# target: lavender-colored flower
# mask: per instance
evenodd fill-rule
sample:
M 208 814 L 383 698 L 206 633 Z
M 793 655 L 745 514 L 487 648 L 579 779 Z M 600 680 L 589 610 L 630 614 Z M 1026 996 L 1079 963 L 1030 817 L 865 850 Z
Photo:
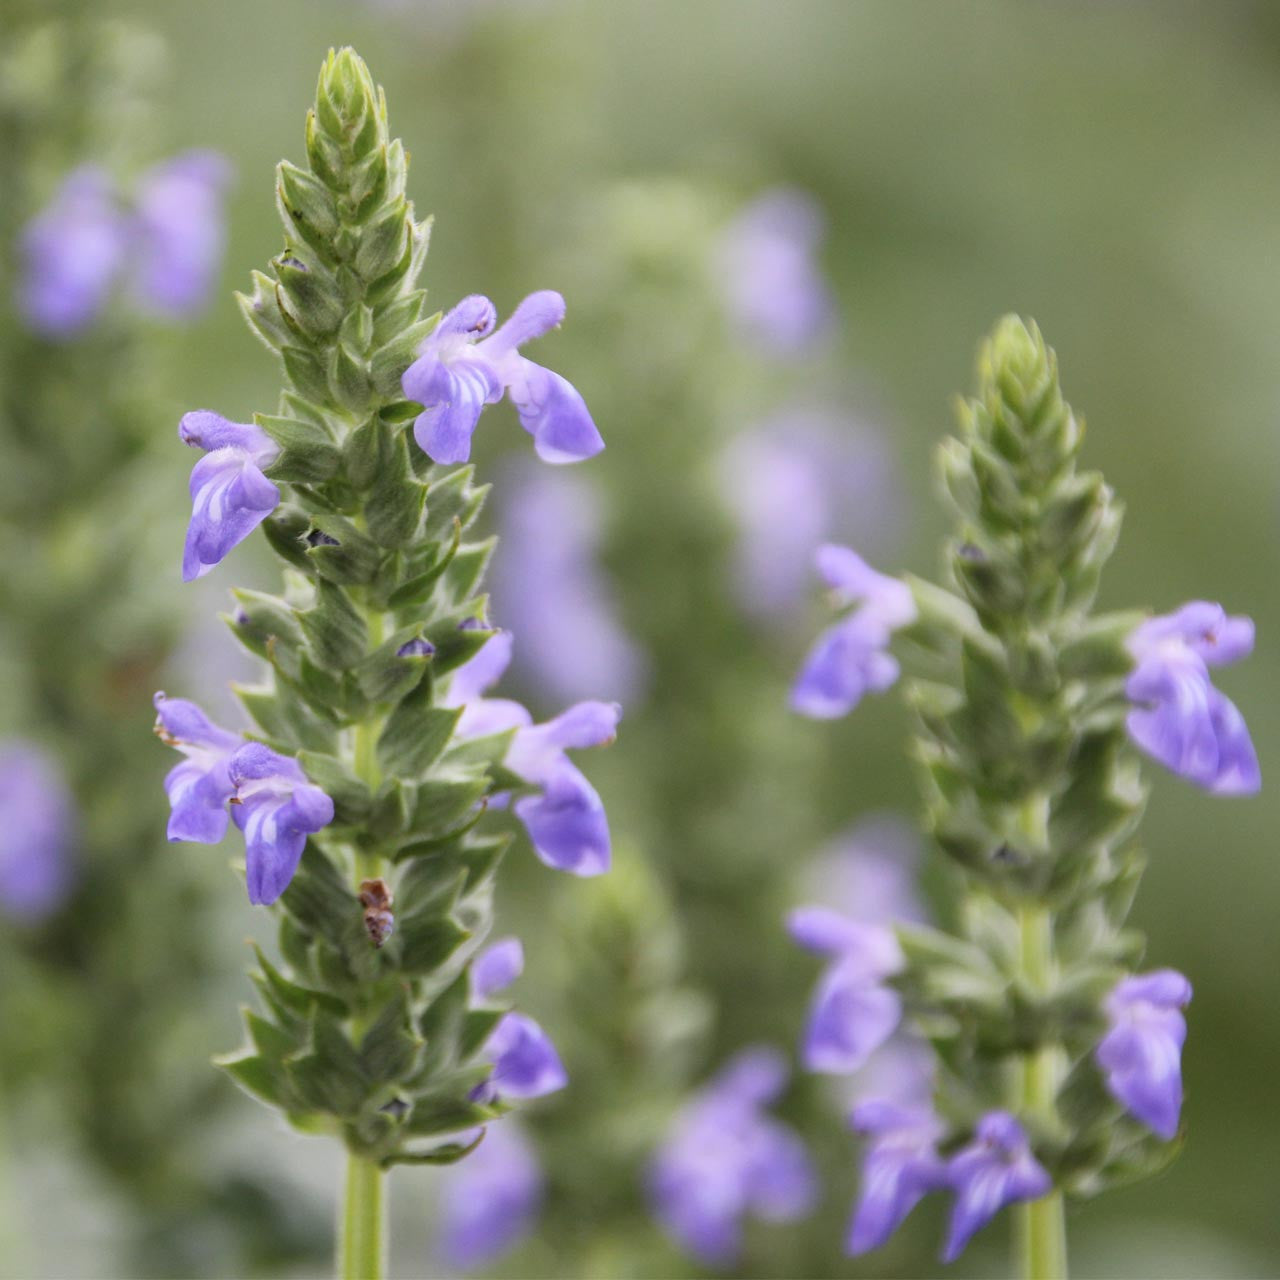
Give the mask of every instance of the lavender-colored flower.
M 1250 654 L 1255 634 L 1252 621 L 1244 616 L 1228 617 L 1220 605 L 1197 600 L 1168 615 L 1154 617 L 1135 629 L 1127 644 L 1137 663 L 1126 684 L 1126 694 L 1134 706 L 1127 717 L 1127 729 L 1137 745 L 1168 769 L 1217 794 L 1252 794 L 1260 789 L 1260 770 L 1245 721 L 1236 706 L 1212 685 L 1208 666 L 1230 664 Z
M 215 844 L 225 836 L 229 823 L 228 804 L 236 790 L 229 771 L 231 759 L 244 743 L 243 736 L 215 725 L 196 704 L 187 700 L 169 698 L 161 691 L 153 696 L 157 714 L 156 733 L 169 745 L 179 750 L 187 758 L 169 772 L 163 783 L 172 809 L 167 830 L 168 840 Z
M 555 699 L 574 700 L 610 692 L 627 699 L 636 696 L 646 680 L 646 657 L 620 624 L 611 586 L 596 558 L 603 527 L 600 508 L 591 480 L 584 473 L 549 469 L 523 459 L 501 488 L 508 500 L 502 514 L 502 553 L 495 562 L 493 592 L 496 610 L 521 638 L 520 661 L 536 678 L 537 685 Z
M 503 1017 L 489 1037 L 484 1052 L 493 1065 L 493 1071 L 482 1090 L 485 1097 L 536 1098 L 559 1090 L 567 1084 L 568 1076 L 561 1059 L 547 1034 L 535 1020 L 519 1012 L 510 1012 Z
M 224 251 L 225 231 L 222 201 L 232 173 L 227 159 L 217 152 L 193 149 L 149 170 L 138 183 L 133 239 L 133 291 L 144 307 L 169 317 L 189 316 L 203 307 L 210 294 Z
M 539 790 L 516 801 L 514 811 L 525 827 L 537 856 L 548 866 L 582 876 L 600 875 L 610 866 L 611 838 L 603 804 L 597 792 L 566 755 L 566 751 L 608 744 L 614 738 L 621 710 L 617 703 L 580 702 L 549 722 L 535 725 L 528 710 L 512 700 L 483 698 L 481 693 L 500 678 L 511 658 L 511 633 L 492 636 L 475 657 L 453 674 L 446 704 L 465 707 L 456 732 L 463 739 L 516 730 L 504 761 L 509 769 Z
M 1177 1133 L 1182 1100 L 1181 1052 L 1186 1036 L 1186 1021 L 1181 1011 L 1191 1000 L 1192 986 L 1183 975 L 1169 968 L 1122 979 L 1108 997 L 1105 1006 L 1110 1026 L 1095 1054 L 1111 1093 L 1130 1112 L 1162 1138 L 1170 1141 Z
M 815 200 L 803 191 L 781 188 L 764 193 L 742 211 L 723 233 L 716 261 L 730 315 L 746 339 L 779 355 L 795 355 L 827 333 L 832 326 L 836 309 L 816 259 L 825 229 L 823 216 Z
M 71 847 L 76 824 L 74 800 L 56 761 L 38 746 L 22 740 L 10 740 L 0 745 L 0 911 L 23 923 L 35 923 L 49 916 L 65 901 L 74 881 Z
M 524 959 L 522 944 L 514 936 L 495 941 L 476 956 L 471 965 L 470 975 L 473 994 L 479 999 L 484 999 L 504 989 L 517 979 L 523 971 Z
M 830 411 L 797 411 L 735 435 L 721 454 L 718 468 L 721 493 L 739 528 L 735 557 L 735 585 L 742 608 L 753 617 L 768 620 L 790 617 L 802 603 L 806 572 L 817 547 L 825 541 L 847 539 L 870 550 L 885 549 L 895 533 L 904 503 L 888 442 L 883 433 Z
M 850 615 L 828 628 L 813 646 L 792 692 L 792 707 L 811 718 L 836 718 L 850 712 L 867 692 L 880 692 L 893 685 L 899 674 L 898 662 L 887 652 L 893 631 L 912 622 L 917 614 L 910 588 L 903 582 L 874 571 L 852 549 L 825 543 L 814 556 L 819 573 L 832 589 L 838 605 L 859 605 Z
M 942 1258 L 944 1262 L 952 1262 L 960 1255 L 971 1237 L 1003 1208 L 1012 1203 L 1040 1199 L 1052 1190 L 1051 1176 L 1036 1160 L 1022 1126 L 1014 1116 L 1004 1111 L 993 1111 L 982 1117 L 977 1126 L 974 1140 L 954 1156 L 948 1165 L 947 1179 L 956 1196 Z
M 295 759 L 277 754 L 258 742 L 250 742 L 241 747 L 232 757 L 227 769 L 235 789 L 234 820 L 246 839 L 246 873 L 250 903 L 266 905 L 275 901 L 288 885 L 295 872 L 308 836 L 332 822 L 334 814 L 333 800 L 322 790 L 310 782 Z
M 536 452 L 547 463 L 577 462 L 601 451 L 605 446 L 580 394 L 566 379 L 520 355 L 518 348 L 559 326 L 565 315 L 564 299 L 555 291 L 540 291 L 525 297 L 501 328 L 493 332 L 497 312 L 489 299 L 475 294 L 464 299 L 443 317 L 401 379 L 405 396 L 425 406 L 414 427 L 415 439 L 433 461 L 443 464 L 466 462 L 470 454 L 470 441 L 484 406 L 498 401 L 505 392 L 516 408 L 522 427 L 533 436 Z
M 532 1146 L 512 1117 L 487 1126 L 481 1144 L 464 1160 L 450 1169 L 439 1202 L 440 1253 L 451 1267 L 470 1270 L 492 1263 L 516 1247 L 533 1229 L 544 1195 L 544 1178 Z
M 846 1242 L 847 1253 L 855 1256 L 883 1246 L 927 1192 L 949 1186 L 946 1164 L 938 1154 L 936 1144 L 946 1130 L 929 1106 L 909 1106 L 881 1099 L 868 1099 L 855 1107 L 851 1116 L 851 1128 L 869 1139 L 863 1160 L 860 1192 Z
M 280 491 L 262 472 L 278 455 L 278 446 L 256 425 L 234 423 L 211 411 L 203 410 L 186 413 L 178 426 L 182 443 L 205 450 L 205 456 L 193 468 L 189 486 L 193 509 L 184 548 L 182 572 L 183 581 L 191 581 L 207 573 L 254 530 L 280 502 Z
M 73 171 L 65 179 L 49 206 L 28 224 L 21 239 L 22 265 L 18 291 L 18 305 L 29 326 L 37 333 L 55 339 L 68 339 L 91 325 L 102 310 L 123 268 L 128 248 L 129 226 L 106 172 L 88 164 Z
M 787 1077 L 785 1062 L 775 1050 L 758 1046 L 739 1055 L 680 1112 L 655 1156 L 649 1172 L 649 1190 L 655 1216 L 672 1239 L 706 1265 L 730 1266 L 741 1251 L 742 1220 L 749 1214 L 768 1221 L 792 1221 L 809 1213 L 816 1197 L 816 1179 L 807 1152 L 794 1131 L 767 1115 L 763 1108 L 781 1092 Z
M 902 956 L 891 927 L 854 921 L 822 905 L 793 910 L 787 922 L 792 938 L 805 948 L 831 956 L 832 962 L 818 983 L 803 1044 L 803 1059 L 808 1070 L 847 1075 L 864 1065 L 872 1053 L 892 1035 L 901 1020 L 902 1007 L 899 995 L 882 981 L 902 966 Z

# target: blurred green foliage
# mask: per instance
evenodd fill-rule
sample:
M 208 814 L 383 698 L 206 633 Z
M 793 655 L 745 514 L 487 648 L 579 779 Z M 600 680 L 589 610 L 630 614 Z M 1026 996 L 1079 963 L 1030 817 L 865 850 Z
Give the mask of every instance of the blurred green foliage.
M 554 362 L 581 388 L 611 446 L 589 466 L 606 491 L 626 495 L 633 477 L 657 484 L 664 436 L 644 423 L 669 384 L 645 384 L 648 354 L 661 343 L 662 370 L 696 379 L 697 339 L 608 272 L 589 221 L 605 190 L 675 182 L 725 212 L 763 187 L 787 181 L 815 193 L 831 220 L 824 260 L 844 316 L 837 363 L 850 390 L 880 406 L 910 490 L 912 538 L 895 568 L 930 569 L 943 516 L 929 501 L 934 446 L 950 422 L 948 398 L 968 387 L 974 345 L 998 314 L 1034 315 L 1059 354 L 1090 425 L 1089 456 L 1127 505 L 1126 525 L 1100 604 L 1165 608 L 1202 596 L 1257 618 L 1260 649 L 1226 684 L 1249 720 L 1268 781 L 1280 730 L 1280 704 L 1268 695 L 1280 675 L 1275 422 L 1280 411 L 1280 152 L 1280 25 L 1270 4 L 956 4 L 638 0 L 441 0 L 437 2 L 110 0 L 99 8 L 155 28 L 170 45 L 173 74 L 161 88 L 168 140 L 228 150 L 239 169 L 225 284 L 238 287 L 278 237 L 261 182 L 279 157 L 298 151 L 297 110 L 329 45 L 354 42 L 386 86 L 413 147 L 413 192 L 448 241 L 427 272 L 437 306 L 481 290 L 504 310 L 532 287 L 564 288 L 570 316 Z M 670 610 L 702 591 L 717 595 L 687 655 L 664 649 L 656 703 L 593 771 L 620 836 L 660 866 L 685 943 L 681 981 L 723 1004 L 696 1077 L 752 1032 L 756 990 L 724 969 L 744 930 L 769 927 L 764 907 L 825 838 L 868 809 L 915 806 L 913 787 L 898 710 L 875 700 L 829 728 L 788 723 L 781 709 L 812 618 L 781 640 L 746 646 L 723 610 L 724 583 L 683 581 L 679 555 L 639 556 L 634 545 L 610 548 L 610 563 L 644 601 Z M 1074 1265 L 1078 1276 L 1260 1275 L 1280 1270 L 1280 1233 L 1274 1211 L 1276 1105 L 1267 1067 L 1280 1051 L 1271 914 L 1280 879 L 1268 834 L 1279 800 L 1209 801 L 1173 779 L 1157 778 L 1144 835 L 1151 862 L 1133 922 L 1149 934 L 1151 960 L 1183 969 L 1196 985 L 1186 1057 L 1188 1146 L 1163 1178 L 1069 1210 Z M 207 405 L 238 419 L 275 395 L 270 360 L 246 360 L 241 320 L 227 297 L 195 331 L 158 338 L 163 409 L 154 416 L 161 449 L 181 410 Z M 929 1210 L 871 1264 L 834 1262 L 857 1154 L 834 1107 L 814 1140 L 847 1160 L 813 1223 L 763 1233 L 757 1260 L 824 1256 L 839 1275 L 932 1274 Z M 743 791 L 764 811 L 767 793 L 726 770 L 718 753 L 745 702 L 811 762 L 800 825 L 743 820 Z M 802 1028 L 809 973 L 788 956 L 778 927 L 758 953 L 788 967 L 769 988 L 767 1034 L 780 1035 L 791 991 L 793 1036 Z M 432 1266 L 420 1221 L 430 1182 L 401 1180 L 395 1267 L 416 1277 Z M 149 538 L 176 561 L 185 512 L 179 458 L 168 489 L 148 492 Z M 682 784 L 687 847 L 661 845 L 671 821 L 648 805 L 657 769 Z M 715 425 L 680 442 L 686 465 L 721 443 L 735 388 L 706 387 Z M 553 891 L 529 858 L 511 893 L 511 919 L 525 920 Z M 759 865 L 772 886 L 753 901 L 751 926 L 732 913 L 731 876 Z M 1005 1265 L 998 1227 L 961 1262 L 957 1274 L 994 1274 Z M 527 939 L 535 979 L 556 990 L 555 930 Z M 708 831 L 744 842 L 736 869 L 697 862 Z M 48 1274 L 92 1219 L 62 1204 Z M 483 451 L 528 447 L 510 421 L 481 431 Z M 298 1160 L 297 1144 L 272 1131 L 242 1141 Z M 616 422 L 602 410 L 631 385 L 645 398 Z M 224 1029 L 232 1019 L 219 991 L 202 1015 Z M 211 1275 L 228 1265 L 216 1240 L 199 1256 Z M 717 669 L 716 696 L 702 701 L 698 671 Z M 169 857 L 210 863 L 205 851 L 174 847 Z M 647 617 L 648 641 L 671 621 Z

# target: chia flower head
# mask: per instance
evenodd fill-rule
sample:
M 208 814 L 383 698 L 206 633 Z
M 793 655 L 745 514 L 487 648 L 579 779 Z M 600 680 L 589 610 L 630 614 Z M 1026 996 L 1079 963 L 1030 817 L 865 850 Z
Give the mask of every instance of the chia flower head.
M 544 1178 L 534 1150 L 513 1117 L 486 1126 L 484 1138 L 467 1158 L 449 1169 L 438 1205 L 439 1249 L 445 1263 L 467 1271 L 492 1263 L 516 1247 L 532 1230 L 544 1196 Z
M 735 586 L 742 609 L 755 618 L 782 620 L 802 604 L 806 572 L 817 546 L 834 538 L 848 538 L 863 547 L 883 549 L 893 536 L 903 504 L 888 443 L 882 433 L 829 412 L 794 412 L 733 436 L 718 460 L 720 489 L 739 530 L 735 554 Z
M 596 558 L 602 532 L 601 512 L 594 487 L 583 473 L 542 467 L 530 460 L 510 469 L 501 529 L 502 554 L 495 559 L 493 596 L 497 611 L 521 637 L 520 661 L 550 697 L 571 700 L 611 692 L 626 698 L 635 696 L 646 680 L 646 657 L 619 621 L 611 585 Z
M 280 490 L 262 472 L 279 454 L 278 446 L 256 425 L 234 423 L 209 410 L 188 412 L 179 423 L 179 437 L 185 444 L 205 450 L 205 455 L 193 468 L 189 486 L 193 509 L 184 548 L 182 572 L 183 581 L 191 581 L 207 573 L 252 532 L 280 502 Z
M 792 707 L 811 718 L 837 718 L 850 712 L 867 692 L 883 692 L 897 680 L 900 666 L 887 650 L 894 630 L 913 622 L 917 613 L 910 589 L 903 581 L 875 572 L 853 550 L 833 544 L 823 544 L 814 557 L 819 572 L 840 605 L 857 604 L 853 612 L 824 631 L 811 650 L 792 691 Z
M 739 1053 L 677 1116 L 651 1164 L 648 1181 L 652 1208 L 659 1222 L 676 1243 L 707 1265 L 730 1266 L 740 1253 L 743 1219 L 749 1215 L 776 1222 L 796 1220 L 810 1211 L 817 1195 L 816 1179 L 807 1152 L 795 1132 L 766 1114 L 765 1107 L 783 1090 L 787 1075 L 785 1061 L 774 1049 L 759 1047 Z
M 21 923 L 36 923 L 53 913 L 65 900 L 73 884 L 72 844 L 76 823 L 75 802 L 55 760 L 39 747 L 24 741 L 12 739 L 0 745 L 0 912 Z
M 952 1262 L 959 1256 L 972 1236 L 1005 1207 L 1013 1203 L 1038 1199 L 1048 1194 L 1052 1188 L 1051 1177 L 1035 1158 L 1021 1124 L 1007 1111 L 994 1111 L 986 1114 L 978 1123 L 973 1141 L 954 1156 L 947 1167 L 947 1179 L 955 1198 L 942 1257 L 944 1262 Z
M 907 1106 L 882 1099 L 869 1099 L 855 1106 L 850 1119 L 852 1129 L 868 1139 L 863 1160 L 860 1191 L 846 1242 L 846 1252 L 855 1256 L 883 1246 L 926 1193 L 949 1186 L 946 1164 L 935 1148 L 946 1129 L 928 1106 Z
M 555 291 L 541 291 L 527 296 L 495 333 L 496 311 L 490 300 L 477 294 L 466 297 L 447 313 L 419 349 L 419 356 L 401 378 L 405 396 L 425 406 L 414 425 L 415 440 L 434 462 L 445 464 L 465 462 L 470 457 L 470 441 L 484 406 L 499 401 L 505 392 L 517 411 L 522 426 L 533 436 L 536 452 L 547 463 L 577 462 L 601 451 L 605 446 L 580 394 L 565 378 L 521 356 L 518 348 L 558 327 L 565 315 L 564 299 Z
M 1165 1141 L 1176 1136 L 1182 1102 L 1181 1055 L 1187 1028 L 1182 1010 L 1191 1000 L 1192 986 L 1183 975 L 1169 968 L 1121 979 L 1105 1002 L 1109 1029 L 1097 1047 L 1096 1056 L 1111 1094 L 1132 1114 Z
M 746 339 L 779 355 L 795 355 L 825 335 L 832 326 L 836 309 L 816 258 L 825 231 L 824 218 L 815 200 L 803 191 L 781 188 L 766 192 L 745 208 L 724 231 L 716 264 L 731 317 Z
M 513 810 L 524 825 L 537 856 L 549 866 L 583 876 L 602 874 L 610 866 L 611 842 L 606 814 L 598 793 L 567 756 L 566 751 L 604 745 L 613 740 L 622 709 L 616 704 L 593 701 L 580 702 L 549 722 L 535 725 L 528 710 L 513 700 L 484 698 L 481 694 L 501 677 L 511 659 L 511 633 L 501 633 L 491 638 L 471 660 L 453 673 L 446 705 L 464 707 L 456 732 L 463 738 L 474 738 L 515 729 L 505 760 L 506 767 L 536 788 L 537 794 L 519 797 Z
M 182 699 L 170 699 L 161 691 L 153 696 L 157 714 L 156 733 L 169 745 L 178 749 L 186 758 L 169 772 L 163 783 L 172 809 L 167 830 L 168 840 L 215 844 L 225 836 L 229 823 L 228 803 L 236 790 L 229 771 L 230 759 L 244 743 L 243 736 L 215 725 L 195 703 Z
M 1126 694 L 1134 705 L 1126 721 L 1130 737 L 1144 751 L 1172 771 L 1210 791 L 1220 794 L 1252 794 L 1260 788 L 1260 772 L 1255 751 L 1241 712 L 1211 682 L 1208 666 L 1232 664 L 1252 652 L 1254 633 L 1253 621 L 1243 616 L 1227 616 L 1220 605 L 1195 600 L 1171 614 L 1154 617 L 1135 629 L 1127 644 L 1137 663 L 1126 683 Z
M 143 307 L 170 317 L 187 317 L 203 307 L 211 292 L 224 250 L 225 228 L 222 200 L 232 172 L 224 155 L 208 150 L 191 150 L 178 155 L 142 175 L 137 190 L 133 235 L 133 291 Z
M 32 330 L 51 339 L 67 339 L 89 327 L 101 312 L 122 270 L 128 250 L 129 225 L 107 173 L 93 165 L 85 165 L 68 174 L 49 206 L 28 223 L 21 240 L 22 263 L 18 291 L 18 306 Z
M 246 873 L 250 903 L 270 904 L 280 896 L 294 875 L 308 836 L 332 822 L 334 814 L 333 800 L 322 790 L 309 782 L 297 760 L 275 753 L 261 743 L 251 742 L 242 746 L 229 760 L 228 773 L 235 788 L 234 821 L 244 835 L 246 847 Z

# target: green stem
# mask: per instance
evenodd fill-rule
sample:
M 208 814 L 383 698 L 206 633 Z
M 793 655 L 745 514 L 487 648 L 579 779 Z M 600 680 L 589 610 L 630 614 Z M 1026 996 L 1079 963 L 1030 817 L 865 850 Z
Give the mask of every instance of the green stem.
M 1067 1280 L 1067 1252 L 1063 1196 L 1056 1188 L 1047 1197 L 1015 1206 L 1014 1222 L 1022 1280 Z M 1051 1126 L 1056 1124 L 1056 1096 L 1060 1073 L 1060 1052 L 1055 1045 L 1045 1045 L 1025 1057 L 1021 1071 L 1019 1112 L 1038 1116 Z M 1033 991 L 1047 991 L 1052 983 L 1054 965 L 1052 920 L 1047 908 L 1027 905 L 1020 913 L 1020 957 L 1022 971 Z
M 338 1280 L 382 1280 L 386 1273 L 387 1245 L 387 1227 L 383 1172 L 378 1164 L 349 1152 L 348 1158 L 342 1220 L 338 1246 Z
M 385 1276 L 389 1233 L 384 1192 L 384 1174 L 378 1164 L 349 1151 L 338 1243 L 338 1273 L 341 1280 L 381 1280 Z M 381 724 L 378 718 L 370 718 L 354 726 L 353 748 L 355 772 L 375 793 L 382 780 L 376 750 Z M 357 847 L 354 851 L 354 869 L 357 889 L 363 880 L 379 876 L 383 863 L 376 850 L 367 850 Z M 376 648 L 383 640 L 383 615 L 371 609 L 366 612 L 370 649 Z M 368 1015 L 357 1014 L 355 1021 L 357 1031 L 362 1030 Z

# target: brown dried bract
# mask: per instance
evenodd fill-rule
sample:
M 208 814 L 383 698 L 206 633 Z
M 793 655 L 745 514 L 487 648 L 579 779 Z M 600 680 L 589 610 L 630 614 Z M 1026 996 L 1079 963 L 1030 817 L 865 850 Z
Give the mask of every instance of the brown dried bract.
M 366 930 L 375 948 L 381 948 L 394 929 L 394 915 L 390 909 L 393 903 L 393 897 L 385 880 L 381 878 L 365 879 L 361 884 L 358 900 L 364 908 L 364 922 Z

